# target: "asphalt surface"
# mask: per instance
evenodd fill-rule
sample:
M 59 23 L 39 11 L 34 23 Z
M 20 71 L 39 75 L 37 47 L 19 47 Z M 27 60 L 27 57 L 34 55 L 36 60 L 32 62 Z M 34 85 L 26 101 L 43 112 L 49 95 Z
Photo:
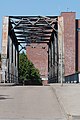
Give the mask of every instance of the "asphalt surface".
M 55 93 L 59 102 L 59 103 L 64 110 L 66 115 L 67 115 L 68 120 L 80 120 L 80 83 L 76 84 L 76 83 L 72 84 L 63 84 L 63 86 L 60 85 L 62 84 L 52 84 L 51 86 L 53 90 L 54 92 L 55 90 Z
M 3 86 L 1 87 L 0 85 L 0 120 L 66 120 L 66 118 L 63 110 L 55 94 L 54 88 L 53 90 L 51 86 L 7 86 L 3 87 Z

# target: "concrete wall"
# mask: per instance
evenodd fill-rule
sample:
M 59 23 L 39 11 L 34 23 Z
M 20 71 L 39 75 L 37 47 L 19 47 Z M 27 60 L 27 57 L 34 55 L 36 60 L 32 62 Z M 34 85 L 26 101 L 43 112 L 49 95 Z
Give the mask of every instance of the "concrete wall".
M 32 61 L 32 62 L 35 66 L 35 67 L 39 69 L 41 77 L 44 79 L 47 79 L 48 77 L 48 47 L 47 43 L 31 43 L 30 46 L 27 46 L 26 51 L 27 51 L 27 55 L 28 59 Z
M 2 30 L 2 50 L 1 54 L 2 62 L 2 67 L 1 65 L 2 69 L 2 73 L 3 71 L 2 78 L 2 82 L 5 82 L 5 70 L 6 72 L 8 68 L 7 67 L 7 62 L 8 64 L 7 57 L 8 43 L 8 35 L 9 21 L 9 17 L 5 17 L 7 16 L 3 17 L 3 21 Z
M 15 76 L 18 76 L 17 61 L 17 52 L 18 54 L 17 50 L 18 52 L 17 47 L 17 43 L 15 38 L 15 34 L 12 33 L 14 32 L 10 33 L 12 32 L 8 30 L 10 30 L 9 27 L 10 27 L 9 22 L 9 17 L 5 17 L 7 16 L 3 17 L 3 21 L 2 32 L 2 51 L 1 55 L 2 61 L 2 67 L 1 65 L 2 69 L 2 74 L 3 72 L 2 77 L 2 81 L 0 82 L 6 82 L 4 81 L 9 82 L 17 82 L 15 78 Z M 12 77 L 13 75 L 13 79 Z
M 64 81 L 63 74 L 64 76 L 64 21 L 62 16 L 59 16 L 58 19 L 58 82 Z
M 63 16 L 64 22 L 64 57 L 65 71 L 65 75 L 69 75 L 75 73 L 75 12 L 63 12 L 62 11 L 61 16 Z

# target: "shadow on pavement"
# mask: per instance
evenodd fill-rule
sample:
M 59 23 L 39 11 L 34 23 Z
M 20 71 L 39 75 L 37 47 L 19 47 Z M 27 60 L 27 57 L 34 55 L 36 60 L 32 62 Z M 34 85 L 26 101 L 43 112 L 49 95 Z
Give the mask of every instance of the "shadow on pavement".
M 9 98 L 8 95 L 0 95 L 0 100 L 12 99 L 13 98 Z

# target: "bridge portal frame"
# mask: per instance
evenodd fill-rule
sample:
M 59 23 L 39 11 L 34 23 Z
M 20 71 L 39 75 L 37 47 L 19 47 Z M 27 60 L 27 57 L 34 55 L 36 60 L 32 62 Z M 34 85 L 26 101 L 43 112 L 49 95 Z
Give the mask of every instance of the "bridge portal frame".
M 30 20 L 29 16 L 26 18 L 27 17 L 5 16 L 3 17 L 2 40 L 2 51 L 1 55 L 2 61 L 2 81 L 0 82 L 7 82 L 6 79 L 7 78 L 8 78 L 8 82 L 13 82 L 17 83 L 18 81 L 18 60 L 19 50 L 18 45 L 19 47 L 20 43 L 25 43 L 27 44 L 31 42 L 35 42 L 37 41 L 33 41 L 36 40 L 40 39 L 36 42 L 47 42 L 52 46 L 49 46 L 49 53 L 50 51 L 49 59 L 51 59 L 51 63 L 48 65 L 52 68 L 49 68 L 49 77 L 54 77 L 54 74 L 57 74 L 58 80 L 59 82 L 60 80 L 62 85 L 63 83 L 64 65 L 64 32 L 63 17 L 61 16 L 54 18 L 56 17 L 42 17 L 38 16 L 37 18 L 31 18 Z M 34 28 L 35 25 L 39 26 L 37 27 L 39 28 L 35 30 L 40 32 L 37 34 L 38 38 L 38 39 L 35 38 L 37 37 L 33 34 L 33 38 L 31 38 L 32 36 L 29 35 L 29 34 L 32 28 L 28 29 L 29 32 L 26 37 L 27 37 L 29 41 L 24 41 L 26 40 L 24 34 L 23 36 L 21 32 L 21 34 L 17 36 L 17 31 L 15 31 L 15 29 L 19 30 L 18 28 L 24 20 L 28 20 L 27 21 L 31 28 L 32 26 Z M 47 29 L 46 30 L 50 31 L 50 34 L 46 34 L 45 35 L 44 29 L 43 29 L 40 27 L 42 23 L 38 22 L 41 20 L 46 23 L 45 25 L 43 24 L 44 27 L 46 24 Z M 55 61 L 53 65 L 53 62 L 53 47 L 55 50 Z M 54 38 L 52 37 L 53 39 L 51 39 L 52 33 L 57 33 L 55 34 L 54 34 Z M 17 22 L 12 19 L 20 19 Z M 55 23 L 57 24 L 57 28 L 55 27 Z M 54 46 L 53 42 L 55 39 L 55 44 Z M 23 32 L 27 33 L 26 32 L 26 31 Z M 39 24 L 40 26 L 37 25 Z M 42 36 L 39 35 L 41 35 L 42 33 Z M 23 29 L 24 30 L 24 26 Z M 45 36 L 47 35 L 47 37 Z M 51 66 L 49 65 L 51 64 Z M 31 20 L 32 19 L 34 20 Z M 40 33 L 41 31 L 41 34 Z

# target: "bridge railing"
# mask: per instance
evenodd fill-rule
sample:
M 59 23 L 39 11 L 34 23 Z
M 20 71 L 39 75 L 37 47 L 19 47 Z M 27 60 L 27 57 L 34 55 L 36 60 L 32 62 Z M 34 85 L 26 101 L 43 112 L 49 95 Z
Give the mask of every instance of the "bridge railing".
M 65 76 L 65 83 L 79 83 L 80 81 L 80 73 L 78 72 L 67 76 Z
M 8 83 L 17 83 L 18 81 L 18 77 L 17 76 L 12 74 L 5 71 L 5 82 Z
M 0 83 L 2 78 L 2 72 L 0 68 Z
M 58 77 L 56 76 L 52 77 L 47 78 L 49 79 L 49 83 L 58 83 Z

